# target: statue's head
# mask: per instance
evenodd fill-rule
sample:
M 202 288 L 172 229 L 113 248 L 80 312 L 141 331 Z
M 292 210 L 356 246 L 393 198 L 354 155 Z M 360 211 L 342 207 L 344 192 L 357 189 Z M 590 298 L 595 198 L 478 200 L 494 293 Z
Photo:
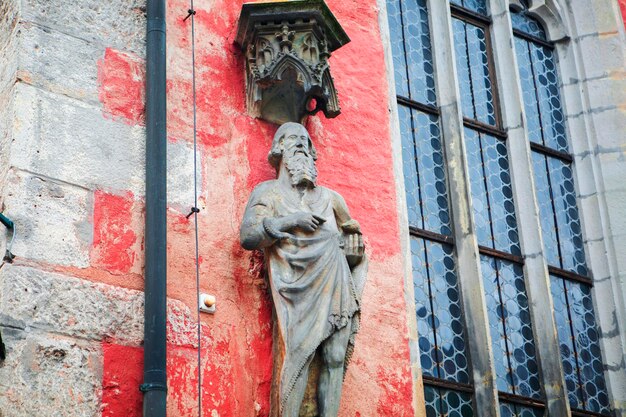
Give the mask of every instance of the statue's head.
M 310 185 L 315 186 L 317 177 L 317 171 L 315 165 L 315 161 L 317 158 L 317 152 L 309 135 L 305 127 L 298 123 L 289 122 L 280 126 L 274 137 L 271 149 L 268 156 L 269 163 L 279 172 L 282 164 L 285 165 L 291 177 L 292 185 L 299 185 L 308 182 Z

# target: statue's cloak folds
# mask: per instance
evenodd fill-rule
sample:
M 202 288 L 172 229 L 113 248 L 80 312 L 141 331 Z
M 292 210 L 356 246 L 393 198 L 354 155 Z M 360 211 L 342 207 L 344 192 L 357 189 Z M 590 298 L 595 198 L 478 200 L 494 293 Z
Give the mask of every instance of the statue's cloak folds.
M 346 361 L 347 365 L 353 349 L 354 339 L 359 323 L 360 300 L 366 276 L 367 262 L 363 262 L 351 271 L 343 250 L 343 232 L 337 223 L 334 211 L 338 195 L 331 190 L 318 186 L 307 199 L 301 200 L 278 190 L 279 183 L 271 181 L 254 190 L 248 207 L 254 209 L 257 215 L 256 224 L 262 223 L 262 217 L 273 217 L 284 216 L 299 211 L 308 211 L 327 220 L 313 233 L 296 232 L 290 237 L 265 248 L 265 257 L 277 321 L 284 346 L 284 360 L 280 375 L 280 408 L 282 409 L 305 365 L 309 363 L 319 346 L 338 329 L 351 326 L 351 334 Z

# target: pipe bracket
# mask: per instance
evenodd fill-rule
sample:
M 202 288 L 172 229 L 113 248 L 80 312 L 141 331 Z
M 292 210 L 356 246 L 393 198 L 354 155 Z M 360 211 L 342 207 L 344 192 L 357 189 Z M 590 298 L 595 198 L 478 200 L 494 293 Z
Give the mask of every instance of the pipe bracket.
M 145 383 L 140 385 L 139 390 L 144 393 L 151 391 L 159 391 L 168 392 L 168 389 L 166 385 L 155 383 Z

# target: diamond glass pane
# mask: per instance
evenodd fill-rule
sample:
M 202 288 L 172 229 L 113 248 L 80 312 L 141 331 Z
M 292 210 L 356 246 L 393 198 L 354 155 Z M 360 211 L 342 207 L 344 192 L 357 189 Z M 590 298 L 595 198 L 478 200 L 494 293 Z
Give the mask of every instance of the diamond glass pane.
M 411 238 L 414 292 L 418 325 L 418 333 L 422 370 L 425 375 L 461 383 L 469 383 L 468 365 L 461 312 L 460 296 L 452 247 L 418 238 Z
M 560 98 L 554 51 L 543 46 L 530 43 L 529 45 L 533 67 L 540 114 L 543 129 L 544 145 L 559 151 L 568 152 L 568 147 L 565 129 L 565 119 Z
M 563 279 L 557 277 L 551 276 L 551 290 L 554 306 L 554 313 L 559 341 L 559 345 L 566 385 L 566 389 L 571 407 L 579 409 L 583 408 L 582 394 L 580 383 L 578 376 L 578 367 L 576 359 L 576 353 L 571 331 L 567 298 L 565 290 L 565 283 Z
M 405 183 L 406 199 L 408 212 L 409 224 L 415 227 L 423 228 L 423 219 L 420 195 L 419 178 L 417 172 L 417 162 L 414 133 L 412 114 L 412 110 L 399 104 L 398 109 L 402 143 L 403 174 Z
M 580 219 L 576 203 L 572 167 L 569 163 L 533 152 L 533 165 L 535 178 L 537 198 L 540 210 L 545 253 L 549 264 L 584 276 L 588 274 L 585 258 Z
M 487 11 L 486 0 L 450 0 L 450 3 L 460 6 L 475 12 L 487 16 Z
M 493 92 L 489 69 L 485 29 L 454 18 L 453 25 L 457 68 L 464 116 L 491 125 L 496 126 L 496 121 Z
M 539 143 L 562 152 L 568 152 L 568 147 L 565 128 L 565 119 L 558 86 L 558 76 L 556 70 L 556 62 L 553 50 L 519 37 L 515 37 L 515 45 L 523 94 L 529 139 L 533 142 Z
M 584 252 L 580 218 L 577 207 L 572 168 L 571 164 L 567 163 L 555 158 L 546 157 L 548 167 L 555 213 L 558 229 L 559 243 L 563 269 L 569 270 L 581 275 L 587 275 L 588 271 L 585 262 L 585 256 Z
M 474 413 L 472 407 L 472 402 L 471 395 L 454 391 L 442 389 L 426 385 L 425 387 L 426 407 L 426 417 L 473 417 Z
M 411 226 L 447 235 L 451 234 L 450 220 L 447 195 L 442 146 L 438 121 L 436 116 L 430 115 L 399 105 L 399 116 L 402 139 L 403 165 L 409 220 Z
M 405 97 L 409 97 L 409 90 L 407 70 L 407 64 L 405 54 L 405 49 L 403 31 L 403 24 L 401 10 L 401 4 L 400 0 L 387 0 L 387 10 L 390 34 L 390 40 L 393 59 L 394 75 L 396 90 L 397 94 Z
M 525 11 L 522 11 L 517 13 L 511 13 L 511 17 L 513 29 L 514 29 L 529 35 L 543 40 L 547 40 L 546 33 L 545 31 L 539 22 L 526 14 Z
M 526 119 L 526 130 L 530 141 L 542 144 L 543 138 L 539 108 L 538 99 L 535 86 L 534 70 L 532 64 L 530 52 L 530 44 L 526 40 L 516 37 L 515 40 L 515 47 L 519 69 Z
M 558 238 L 551 193 L 549 176 L 548 175 L 546 157 L 542 154 L 533 151 L 532 156 L 533 168 L 535 183 L 535 190 L 539 209 L 543 240 L 544 244 L 544 251 L 548 264 L 560 267 L 561 265 L 558 243 Z
M 501 417 L 543 417 L 545 413 L 545 410 L 521 406 L 516 404 L 507 403 L 500 401 L 500 413 Z
M 436 104 L 433 61 L 431 48 L 430 33 L 426 0 L 402 0 L 402 9 L 404 25 L 404 32 L 410 91 L 410 98 L 419 102 L 432 105 Z
M 566 380 L 570 404 L 573 408 L 602 413 L 610 413 L 608 396 L 603 374 L 603 368 L 599 342 L 599 335 L 596 326 L 590 287 L 584 284 L 565 280 L 552 275 L 551 280 L 552 292 L 555 305 L 555 315 L 560 343 L 563 366 L 566 373 Z
M 610 411 L 608 405 L 608 396 L 604 380 L 602 360 L 599 342 L 599 335 L 596 325 L 590 286 L 574 282 L 569 281 L 565 283 L 567 290 L 571 322 L 578 353 L 578 362 L 583 394 L 585 399 L 585 410 L 604 413 Z
M 466 127 L 465 136 L 468 165 L 470 177 L 472 194 L 472 204 L 477 236 L 479 244 L 516 255 L 521 255 L 509 169 L 507 150 L 505 143 L 492 136 L 479 133 Z
M 523 272 L 521 266 L 481 255 L 481 264 L 490 329 L 493 346 L 498 390 L 527 397 L 541 398 L 541 391 L 528 300 L 526 294 Z

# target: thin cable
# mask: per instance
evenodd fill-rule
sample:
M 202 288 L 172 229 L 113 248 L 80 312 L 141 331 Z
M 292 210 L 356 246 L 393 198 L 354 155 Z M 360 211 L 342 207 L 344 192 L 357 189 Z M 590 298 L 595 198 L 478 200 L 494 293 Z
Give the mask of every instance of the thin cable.
M 198 210 L 197 157 L 197 121 L 196 98 L 196 77 L 195 54 L 195 12 L 193 0 L 190 0 L 190 5 L 189 14 L 191 18 L 191 35 L 192 57 L 192 83 L 193 105 L 193 133 L 194 153 L 193 157 L 194 173 L 194 208 L 192 211 L 194 215 L 195 237 L 195 253 L 197 305 L 197 331 L 198 347 L 197 352 L 198 386 L 198 417 L 202 416 L 202 370 L 201 347 L 201 329 L 200 306 L 200 282 L 199 259 L 199 245 Z

